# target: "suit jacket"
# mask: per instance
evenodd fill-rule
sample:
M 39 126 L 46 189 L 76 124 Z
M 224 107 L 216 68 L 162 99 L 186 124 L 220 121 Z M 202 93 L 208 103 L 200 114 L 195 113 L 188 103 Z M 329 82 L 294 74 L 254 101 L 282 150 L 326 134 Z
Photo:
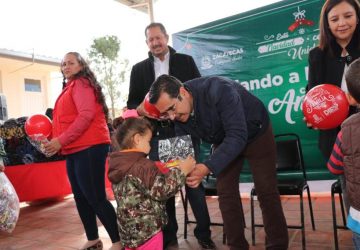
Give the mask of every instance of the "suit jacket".
M 135 109 L 143 100 L 155 79 L 154 62 L 154 56 L 149 52 L 149 57 L 146 59 L 134 65 L 132 69 L 130 79 L 129 94 L 127 104 L 128 109 Z M 176 77 L 182 82 L 200 77 L 199 71 L 192 57 L 188 55 L 177 53 L 174 49 L 169 46 L 169 51 L 170 55 L 169 62 L 169 75 Z M 151 142 L 151 150 L 149 154 L 150 160 L 159 160 L 158 144 L 158 140 L 165 139 L 176 136 L 174 125 L 170 120 L 166 123 L 162 122 L 158 122 L 155 120 L 151 120 L 154 128 L 153 135 Z M 197 158 L 198 155 L 198 145 L 194 145 Z
M 210 77 L 203 77 L 188 81 L 183 85 L 191 94 L 193 98 L 193 113 L 187 122 L 180 122 L 176 121 L 176 129 L 185 131 L 190 134 L 199 141 L 200 139 L 208 143 L 218 145 L 213 154 L 204 163 L 216 176 L 227 167 L 231 161 L 238 157 L 248 144 L 255 140 L 266 131 L 270 123 L 267 109 L 261 101 L 242 86 L 234 81 L 227 78 L 214 76 Z
M 149 51 L 149 57 L 146 59 L 134 65 L 132 69 L 130 79 L 129 94 L 127 104 L 128 109 L 135 109 L 143 100 L 145 96 L 149 90 L 151 85 L 155 81 L 154 63 L 154 59 L 153 55 Z M 195 78 L 200 77 L 199 71 L 192 57 L 188 55 L 177 53 L 174 49 L 169 46 L 170 57 L 169 64 L 169 75 L 173 76 L 177 78 L 182 82 L 184 82 Z
M 316 47 L 310 51 L 308 60 L 309 62 L 309 75 L 307 89 L 308 90 L 318 85 L 326 83 L 335 85 L 341 87 L 342 79 L 344 72 L 345 63 L 349 64 L 360 56 L 359 42 L 357 40 L 353 39 L 346 48 L 349 54 L 347 57 L 341 57 L 342 48 L 334 41 L 331 45 L 333 53 L 328 49 L 323 50 L 318 47 Z M 326 130 L 320 130 L 319 135 L 319 149 L 327 160 L 331 153 L 337 134 L 341 127 L 338 128 Z M 350 107 L 350 115 L 356 112 L 356 107 Z

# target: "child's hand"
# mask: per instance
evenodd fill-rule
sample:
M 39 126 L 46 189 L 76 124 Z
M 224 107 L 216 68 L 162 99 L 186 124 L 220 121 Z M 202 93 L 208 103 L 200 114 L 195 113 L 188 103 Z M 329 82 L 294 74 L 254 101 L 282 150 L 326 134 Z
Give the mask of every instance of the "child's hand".
M 0 172 L 3 172 L 5 169 L 5 167 L 1 165 L 0 166 Z
M 196 163 L 195 159 L 191 156 L 189 156 L 184 160 L 180 161 L 179 167 L 182 172 L 186 175 L 188 175 L 195 167 Z

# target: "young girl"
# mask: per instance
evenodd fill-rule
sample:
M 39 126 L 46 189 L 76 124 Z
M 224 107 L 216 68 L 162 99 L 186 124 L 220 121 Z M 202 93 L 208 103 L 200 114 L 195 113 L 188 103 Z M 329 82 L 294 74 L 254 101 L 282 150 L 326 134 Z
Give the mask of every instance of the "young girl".
M 152 135 L 152 127 L 150 123 L 146 118 L 138 117 L 136 118 L 132 117 L 126 119 L 117 129 L 115 137 L 117 143 L 120 151 L 115 152 L 110 155 L 109 170 L 108 176 L 113 185 L 112 186 L 117 204 L 117 212 L 120 237 L 123 245 L 128 249 L 134 249 L 143 250 L 147 249 L 156 250 L 163 250 L 163 237 L 161 229 L 167 222 L 167 217 L 165 207 L 166 200 L 170 197 L 174 196 L 184 184 L 186 175 L 195 167 L 195 161 L 191 156 L 181 162 L 177 167 L 171 168 L 168 173 L 162 174 L 153 161 L 146 158 L 150 150 L 150 142 Z

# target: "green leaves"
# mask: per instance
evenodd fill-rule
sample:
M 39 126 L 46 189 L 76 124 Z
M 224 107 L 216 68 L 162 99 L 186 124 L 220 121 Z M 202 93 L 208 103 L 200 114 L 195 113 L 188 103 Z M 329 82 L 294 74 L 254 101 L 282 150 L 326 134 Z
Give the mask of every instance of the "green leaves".
M 89 58 L 92 70 L 94 71 L 100 84 L 102 85 L 107 102 L 110 104 L 110 113 L 113 118 L 116 117 L 115 113 L 115 109 L 121 108 L 116 106 L 121 96 L 121 86 L 125 81 L 125 76 L 128 70 L 128 65 L 129 61 L 126 59 L 121 59 L 119 55 L 121 42 L 117 36 L 108 36 L 100 37 L 93 40 L 93 42 L 88 53 Z
M 93 43 L 90 50 L 89 56 L 90 58 L 94 57 L 109 61 L 116 61 L 118 57 L 118 55 L 120 51 L 120 47 L 121 41 L 115 36 L 104 36 L 106 37 L 102 37 L 94 39 Z

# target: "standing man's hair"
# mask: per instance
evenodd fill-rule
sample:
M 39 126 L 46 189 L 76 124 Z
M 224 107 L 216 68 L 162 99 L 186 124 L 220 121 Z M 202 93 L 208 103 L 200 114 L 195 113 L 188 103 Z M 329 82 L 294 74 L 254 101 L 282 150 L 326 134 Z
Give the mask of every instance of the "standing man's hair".
M 346 82 L 348 90 L 348 91 L 351 95 L 356 101 L 356 102 L 360 103 L 360 58 L 358 59 L 357 59 L 351 63 L 345 75 Z
M 180 90 L 180 89 L 183 85 L 177 78 L 165 74 L 160 76 L 153 82 L 149 91 L 149 99 L 150 103 L 154 104 L 157 103 L 161 93 L 165 92 L 166 93 L 172 98 L 177 98 L 179 94 Z
M 151 28 L 159 27 L 162 33 L 167 36 L 168 35 L 164 26 L 162 23 L 158 23 L 154 22 L 150 24 L 145 28 L 145 37 L 147 37 L 147 30 Z

